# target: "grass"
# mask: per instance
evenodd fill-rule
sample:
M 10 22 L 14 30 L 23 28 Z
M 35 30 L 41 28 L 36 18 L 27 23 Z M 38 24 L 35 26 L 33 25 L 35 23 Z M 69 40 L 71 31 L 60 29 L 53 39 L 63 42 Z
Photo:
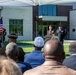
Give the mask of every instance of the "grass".
M 69 44 L 71 43 L 67 42 L 64 42 L 64 50 L 67 58 L 69 55 Z M 31 48 L 31 46 L 29 47 L 25 46 L 27 47 L 23 47 L 23 50 L 27 53 L 32 52 L 34 49 L 33 45 Z M 26 41 L 26 43 L 34 44 L 33 43 L 33 41 Z
M 64 44 L 64 50 L 67 58 L 69 55 L 69 44 Z
M 25 53 L 28 53 L 33 51 L 34 50 L 33 43 L 35 42 L 31 41 L 21 41 L 17 42 L 18 46 L 20 44 L 25 45 L 27 46 L 22 47 Z M 28 46 L 28 45 L 32 45 L 33 46 Z
M 29 53 L 33 51 L 34 50 L 33 43 L 35 42 L 31 41 L 18 41 L 17 44 L 20 45 L 25 45 L 22 47 L 25 53 Z M 64 50 L 66 54 L 66 57 L 70 56 L 69 55 L 69 44 L 71 43 L 67 42 L 64 42 Z M 8 42 L 5 42 L 5 46 L 7 43 Z M 29 44 L 30 46 L 28 46 Z M 31 46 L 31 45 L 32 45 L 33 46 Z
M 23 47 L 24 52 L 27 53 L 32 52 L 34 49 L 34 47 Z

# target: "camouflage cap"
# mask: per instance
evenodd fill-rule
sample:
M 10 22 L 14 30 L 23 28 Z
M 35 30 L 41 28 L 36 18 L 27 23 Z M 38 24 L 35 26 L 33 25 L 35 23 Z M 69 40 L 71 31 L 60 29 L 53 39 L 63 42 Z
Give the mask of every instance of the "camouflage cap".
M 14 33 L 12 33 L 8 35 L 8 38 L 17 39 L 19 37 Z

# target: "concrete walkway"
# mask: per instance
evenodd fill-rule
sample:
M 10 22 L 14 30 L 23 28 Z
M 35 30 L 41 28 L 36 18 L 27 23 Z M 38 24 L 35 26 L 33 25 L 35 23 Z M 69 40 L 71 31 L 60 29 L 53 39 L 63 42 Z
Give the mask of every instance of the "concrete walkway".
M 21 44 L 23 45 L 20 44 L 17 46 L 22 47 L 33 47 L 33 44 Z M 68 43 L 64 44 L 65 45 L 69 45 L 71 41 L 72 42 L 76 41 L 76 40 L 65 40 L 63 41 Z
M 76 40 L 64 40 L 64 42 L 75 42 Z
M 17 45 L 20 47 L 33 47 L 32 43 L 31 45 L 22 44 L 24 45 Z

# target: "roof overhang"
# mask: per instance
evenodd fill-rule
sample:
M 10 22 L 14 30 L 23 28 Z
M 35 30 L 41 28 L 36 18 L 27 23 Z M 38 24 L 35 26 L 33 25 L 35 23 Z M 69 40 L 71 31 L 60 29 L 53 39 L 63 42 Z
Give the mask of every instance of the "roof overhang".
M 40 16 L 37 18 L 41 18 L 43 22 L 44 21 L 68 21 L 68 20 L 67 16 Z

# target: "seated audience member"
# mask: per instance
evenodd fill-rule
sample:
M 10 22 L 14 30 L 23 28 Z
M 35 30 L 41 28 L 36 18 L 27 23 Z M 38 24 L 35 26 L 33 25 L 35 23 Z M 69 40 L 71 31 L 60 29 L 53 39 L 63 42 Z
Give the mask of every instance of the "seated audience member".
M 22 62 L 25 60 L 20 59 L 22 58 L 18 56 L 21 56 L 20 50 L 21 51 L 20 49 L 17 53 L 18 57 L 18 63 L 20 64 L 18 64 L 20 68 L 25 68 L 23 70 L 24 73 L 25 69 L 27 70 L 32 69 L 31 65 L 28 63 Z M 19 46 L 19 48 L 20 48 L 20 47 Z M 21 49 L 22 49 L 22 48 L 21 47 Z M 26 67 L 24 67 L 24 66 L 25 66 Z
M 16 43 L 12 42 L 10 43 L 6 46 L 6 48 L 5 52 L 7 57 L 12 59 L 17 62 L 17 63 L 21 69 L 22 71 L 22 73 L 27 70 L 30 69 L 31 69 L 31 68 L 30 64 L 18 61 L 18 57 L 17 54 L 19 49 Z
M 19 49 L 17 53 L 18 57 L 18 61 L 23 62 L 24 62 L 24 57 L 25 53 L 21 47 L 19 47 Z
M 76 70 L 76 42 L 71 42 L 69 46 L 69 50 L 70 56 L 63 61 L 63 65 L 64 65 L 72 69 Z
M 40 50 L 42 49 L 44 45 L 44 41 L 42 37 L 36 37 L 34 41 L 34 46 L 35 50 L 30 53 L 25 55 L 24 58 L 24 62 L 30 63 L 32 67 L 33 68 L 38 66 L 42 64 L 43 64 L 44 60 L 43 56 L 42 55 L 43 52 Z
M 0 50 L 0 56 L 6 56 L 5 51 L 5 47 L 1 47 Z
M 8 35 L 8 41 L 9 43 L 12 42 L 16 43 L 17 40 L 15 40 L 19 37 L 14 33 L 10 33 L 12 34 Z M 23 61 L 22 62 L 24 61 L 24 57 L 25 53 L 21 47 L 19 47 L 18 53 L 18 57 L 19 61 Z
M 17 44 L 13 42 L 10 42 L 12 43 L 8 43 L 6 46 L 6 48 L 5 52 L 7 57 L 13 59 L 15 61 L 17 61 L 17 51 L 19 50 Z
M 53 35 L 50 39 L 45 40 L 45 43 L 50 40 L 58 40 L 59 42 L 59 38 L 57 36 Z
M 16 43 L 16 39 L 19 37 L 14 33 L 10 33 L 12 34 L 8 35 L 8 43 L 12 42 Z M 24 61 L 24 57 L 25 53 L 21 47 L 19 47 L 18 53 L 18 57 L 19 61 L 23 61 L 22 62 Z M 0 48 L 0 55 L 6 55 L 5 52 L 5 47 L 1 47 L 3 48 Z
M 51 40 L 58 40 L 59 42 L 59 38 L 58 37 L 54 35 L 54 36 L 51 37 Z
M 16 63 L 12 60 L 10 59 L 5 58 L 7 57 L 2 57 L 1 55 L 0 60 L 0 75 L 22 75 L 22 73 L 20 69 Z
M 25 72 L 24 73 L 23 75 L 76 75 L 76 71 L 73 70 L 62 65 L 62 63 L 65 57 L 65 55 L 62 43 L 58 42 L 60 41 L 54 40 L 50 40 L 46 42 L 44 46 L 44 54 L 43 55 L 45 59 L 45 62 L 41 65 L 37 67 L 32 69 Z

